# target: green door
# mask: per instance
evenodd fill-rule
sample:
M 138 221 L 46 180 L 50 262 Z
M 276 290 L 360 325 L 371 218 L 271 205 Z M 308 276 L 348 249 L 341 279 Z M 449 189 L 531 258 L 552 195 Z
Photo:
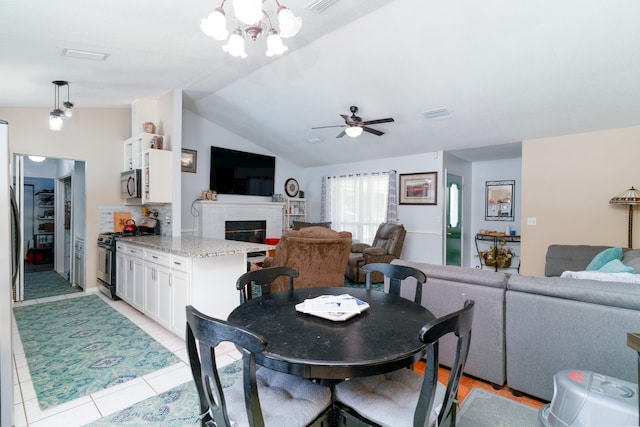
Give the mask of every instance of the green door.
M 445 250 L 445 265 L 462 266 L 462 177 L 451 174 L 447 172 L 446 199 L 446 227 Z

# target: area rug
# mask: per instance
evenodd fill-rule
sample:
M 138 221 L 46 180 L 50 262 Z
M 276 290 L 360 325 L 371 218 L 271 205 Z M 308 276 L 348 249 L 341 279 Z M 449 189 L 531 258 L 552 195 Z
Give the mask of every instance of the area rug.
M 199 401 L 195 384 L 191 381 L 160 394 L 145 400 L 87 425 L 87 427 L 118 426 L 155 426 L 160 425 L 164 427 L 195 426 L 199 421 L 197 416 L 200 412 Z M 237 361 L 218 370 L 224 388 L 229 387 L 242 377 L 242 366 L 241 361 Z
M 119 384 L 180 362 L 179 358 L 102 300 L 96 294 L 47 303 L 18 307 L 13 309 L 40 408 L 46 409 L 109 387 Z
M 54 271 L 35 272 L 25 273 L 24 278 L 24 300 L 31 300 L 35 299 L 81 292 L 82 290 L 80 287 L 71 285 L 71 283 L 58 273 Z
M 458 413 L 457 424 L 460 427 L 534 427 L 542 426 L 542 424 L 538 419 L 538 411 L 534 408 L 495 394 L 485 390 L 477 388 L 473 388 L 463 402 Z
M 351 281 L 345 277 L 344 286 L 344 287 L 359 288 L 364 289 L 365 287 L 365 283 L 359 284 Z M 371 286 L 371 290 L 374 291 L 384 291 L 384 282 L 380 282 L 382 283 L 372 283 Z

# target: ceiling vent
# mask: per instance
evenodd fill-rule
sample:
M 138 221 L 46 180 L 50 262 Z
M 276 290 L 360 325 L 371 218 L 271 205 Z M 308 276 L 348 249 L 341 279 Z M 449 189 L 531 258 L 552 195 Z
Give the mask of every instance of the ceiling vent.
M 434 118 L 443 117 L 449 116 L 449 112 L 447 108 L 445 107 L 441 107 L 422 112 L 422 114 L 426 119 L 430 119 Z
M 62 52 L 62 56 L 75 58 L 88 60 L 103 61 L 109 56 L 108 54 L 96 52 L 88 51 L 73 49 L 65 48 Z
M 305 9 L 308 9 L 318 13 L 324 12 L 326 9 L 336 3 L 339 0 L 312 0 L 312 1 L 305 5 Z
M 313 144 L 318 143 L 323 141 L 323 139 L 319 137 L 311 137 L 307 139 L 307 141 L 308 143 Z

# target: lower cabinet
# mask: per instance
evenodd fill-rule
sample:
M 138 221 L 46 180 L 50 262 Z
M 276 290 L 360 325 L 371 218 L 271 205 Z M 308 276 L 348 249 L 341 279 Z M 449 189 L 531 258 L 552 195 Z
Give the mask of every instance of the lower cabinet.
M 184 337 L 186 320 L 185 308 L 190 302 L 191 263 L 189 258 L 135 246 L 118 243 L 116 256 L 117 268 L 117 283 L 116 292 L 119 297 L 180 337 Z

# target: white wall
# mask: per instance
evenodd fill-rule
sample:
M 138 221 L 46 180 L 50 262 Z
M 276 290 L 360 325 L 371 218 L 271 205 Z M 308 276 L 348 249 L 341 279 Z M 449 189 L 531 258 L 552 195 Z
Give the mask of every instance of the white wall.
M 214 146 L 273 156 L 274 154 L 257 145 L 234 134 L 209 121 L 202 118 L 187 110 L 183 110 L 182 123 L 182 148 L 197 150 L 197 164 L 196 173 L 181 172 L 181 215 L 182 233 L 190 235 L 195 233 L 196 224 L 194 214 L 198 215 L 192 208 L 192 203 L 201 197 L 201 193 L 209 189 L 210 177 L 210 147 Z M 298 179 L 301 190 L 305 189 L 301 180 L 301 168 L 288 161 L 276 156 L 275 193 L 284 193 L 284 182 L 291 177 Z M 271 201 L 271 197 L 251 196 L 219 195 L 217 200 L 230 201 L 251 201 L 260 202 Z
M 416 155 L 390 158 L 382 160 L 347 163 L 328 166 L 304 169 L 297 178 L 308 202 L 308 221 L 320 221 L 321 191 L 321 177 L 357 173 L 378 172 L 394 170 L 401 174 L 438 171 L 438 205 L 399 205 L 398 210 L 399 222 L 405 226 L 407 233 L 401 257 L 407 260 L 437 264 L 442 264 L 442 229 L 443 207 L 444 201 L 442 155 L 441 151 Z
M 471 188 L 472 194 L 472 208 L 473 216 L 471 224 L 473 236 L 482 229 L 504 232 L 507 225 L 519 235 L 521 234 L 522 192 L 522 158 L 511 159 L 479 162 L 472 163 L 473 175 L 473 180 Z M 515 193 L 513 199 L 514 221 L 485 221 L 486 199 L 486 181 L 495 181 L 497 180 L 515 180 Z M 472 237 L 469 243 L 469 250 L 471 254 L 476 255 L 475 243 Z M 518 256 L 521 252 L 520 244 L 509 244 Z M 471 266 L 479 266 L 479 259 L 475 256 L 471 256 Z M 515 259 L 512 265 L 516 266 L 519 259 Z

